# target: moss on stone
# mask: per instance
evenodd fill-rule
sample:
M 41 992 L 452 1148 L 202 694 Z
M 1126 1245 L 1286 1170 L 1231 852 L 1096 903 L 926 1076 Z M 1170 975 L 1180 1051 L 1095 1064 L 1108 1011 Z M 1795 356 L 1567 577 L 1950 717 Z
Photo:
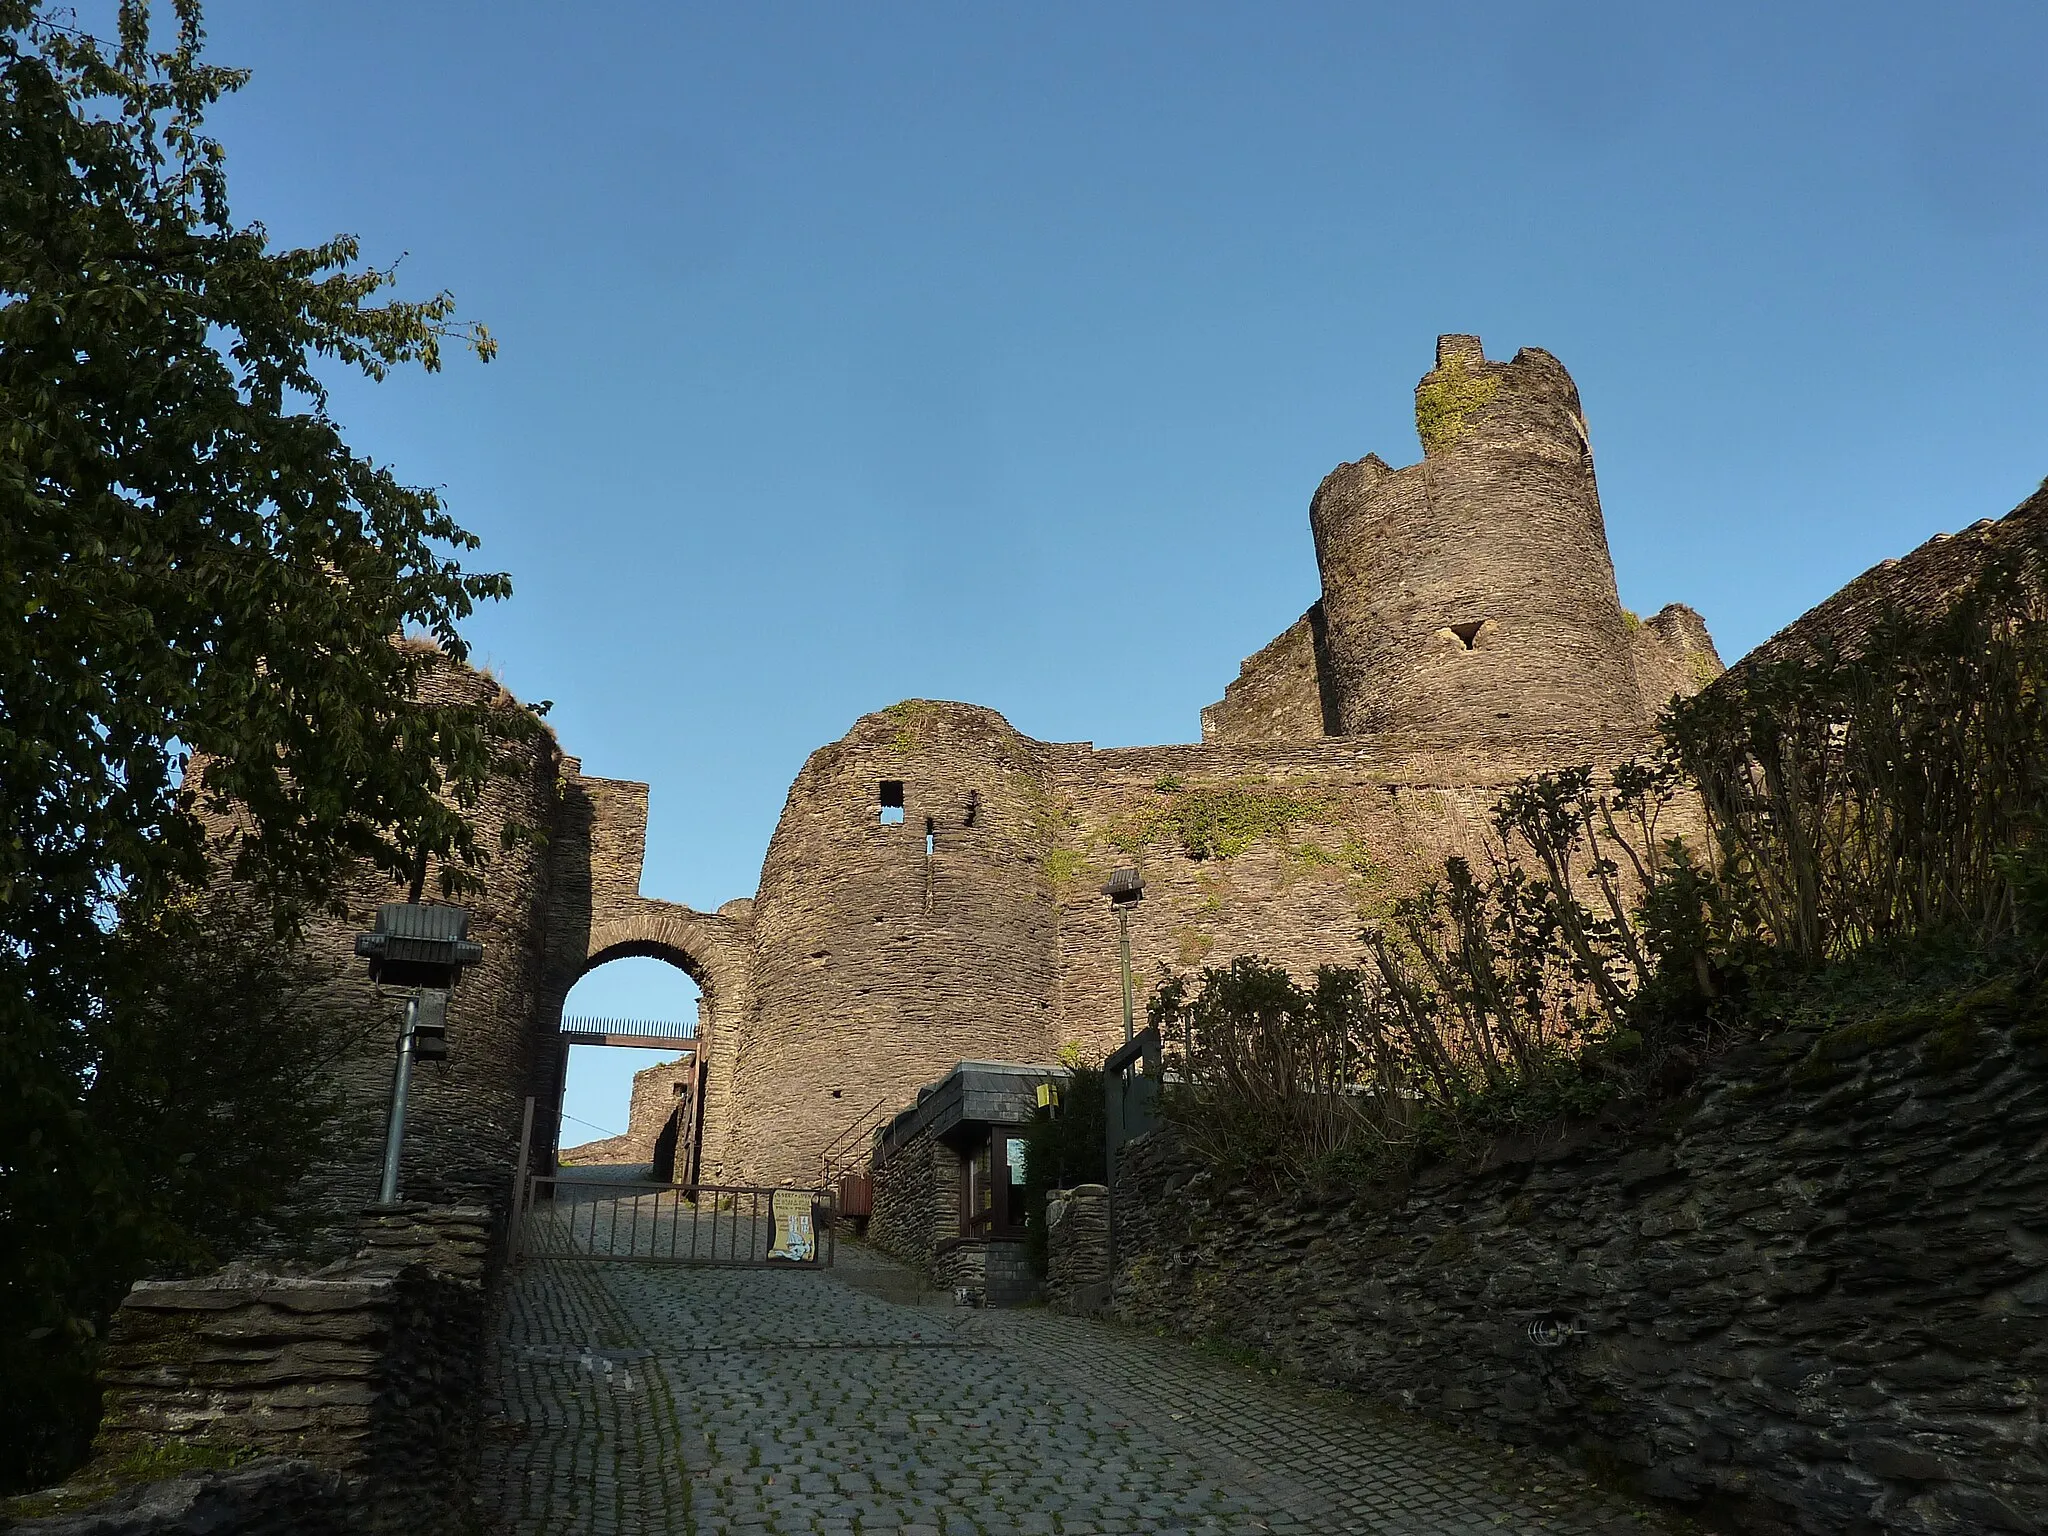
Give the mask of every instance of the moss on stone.
M 1423 1263 L 1431 1265 L 1450 1265 L 1464 1262 L 1472 1257 L 1474 1246 L 1470 1237 L 1462 1228 L 1452 1228 L 1439 1235 L 1430 1245 L 1423 1257 Z
M 1945 1021 L 1928 1035 L 1922 1047 L 1921 1060 L 1927 1066 L 1939 1072 L 1959 1071 L 1988 1055 L 1995 1049 L 1996 1042 L 1977 1016 L 1959 1011 L 1957 1015 Z
M 1497 373 L 1475 373 L 1461 355 L 1453 355 L 1428 376 L 1416 391 L 1416 420 L 1418 433 L 1426 453 L 1434 455 L 1451 447 L 1466 433 L 1471 417 L 1491 402 L 1501 385 Z
M 884 709 L 881 714 L 894 728 L 890 746 L 900 755 L 910 755 L 924 743 L 939 712 L 937 706 L 926 700 L 905 700 Z
M 1174 793 L 1166 805 L 1124 817 L 1104 834 L 1108 844 L 1133 857 L 1147 844 L 1172 843 L 1191 860 L 1225 860 L 1238 856 L 1262 840 L 1284 836 L 1297 825 L 1327 823 L 1331 814 L 1325 799 L 1256 783 L 1191 788 Z
M 1063 892 L 1087 874 L 1089 866 L 1086 855 L 1078 849 L 1062 846 L 1054 846 L 1046 851 L 1042 860 L 1042 865 L 1055 891 Z

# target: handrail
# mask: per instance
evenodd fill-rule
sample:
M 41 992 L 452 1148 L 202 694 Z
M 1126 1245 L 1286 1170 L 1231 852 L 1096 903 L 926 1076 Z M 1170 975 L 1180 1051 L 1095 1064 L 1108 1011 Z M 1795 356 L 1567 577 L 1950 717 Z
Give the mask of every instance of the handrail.
M 862 1130 L 871 1128 L 881 1111 L 890 1101 L 886 1093 L 867 1112 L 851 1123 L 819 1153 L 823 1180 L 828 1185 L 833 1184 L 841 1173 L 847 1171 L 860 1160 L 850 1145 Z
M 563 1015 L 559 1028 L 563 1034 L 617 1034 L 680 1040 L 693 1039 L 697 1036 L 697 1022 L 693 1020 L 667 1020 L 577 1015 Z

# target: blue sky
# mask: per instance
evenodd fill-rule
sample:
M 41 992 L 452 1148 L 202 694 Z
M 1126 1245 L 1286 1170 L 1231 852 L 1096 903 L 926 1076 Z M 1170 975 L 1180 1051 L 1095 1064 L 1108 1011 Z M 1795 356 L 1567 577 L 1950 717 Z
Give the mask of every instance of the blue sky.
M 1417 457 L 1410 393 L 1440 331 L 1478 331 L 1496 357 L 1541 344 L 1572 368 L 1586 402 L 1623 601 L 1698 606 L 1731 659 L 1875 561 L 2015 504 L 2048 474 L 2048 91 L 2048 6 L 2020 4 L 1057 5 L 382 4 L 215 0 L 211 54 L 256 74 L 217 114 L 239 211 L 293 244 L 351 230 L 416 293 L 446 287 L 502 340 L 501 360 L 336 393 L 353 442 L 446 497 L 518 594 L 473 624 L 476 648 L 523 697 L 555 699 L 554 723 L 588 770 L 653 785 L 647 893 L 707 907 L 751 890 L 785 790 L 807 754 L 867 711 L 913 695 L 986 702 L 1033 736 L 1113 744 L 1195 739 L 1199 710 L 1317 591 L 1304 508 L 1324 472 L 1371 449 L 1397 464 Z M 688 1006 L 652 962 L 594 974 L 573 1001 L 589 1012 Z M 575 1112 L 615 1128 L 625 1060 L 579 1077 Z

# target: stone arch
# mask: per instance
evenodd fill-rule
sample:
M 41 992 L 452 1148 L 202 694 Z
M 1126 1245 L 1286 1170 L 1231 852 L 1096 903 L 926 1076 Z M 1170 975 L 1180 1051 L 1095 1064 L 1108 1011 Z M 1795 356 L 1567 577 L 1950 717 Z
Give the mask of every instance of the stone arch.
M 559 1032 L 569 990 L 584 976 L 609 961 L 637 957 L 655 958 L 676 967 L 697 983 L 701 996 L 697 1053 L 708 1078 L 732 1048 L 731 1039 L 751 1000 L 751 901 L 728 902 L 718 913 L 703 913 L 682 905 L 635 896 L 609 903 L 594 914 L 575 942 L 556 951 L 534 1020 L 541 1066 L 534 1077 L 536 1168 L 552 1173 L 558 1166 L 561 1107 L 569 1052 Z M 707 1104 L 700 1114 L 699 1140 L 707 1143 L 718 1128 Z M 706 1090 L 700 1079 L 700 1103 Z
M 587 973 L 612 960 L 633 957 L 657 958 L 677 967 L 697 983 L 705 998 L 707 1012 L 716 1012 L 735 1001 L 744 992 L 748 952 L 738 924 L 722 914 L 705 914 L 686 907 L 642 898 L 634 904 L 639 910 L 608 915 L 593 923 L 587 938 L 585 953 L 562 988 L 563 994 Z

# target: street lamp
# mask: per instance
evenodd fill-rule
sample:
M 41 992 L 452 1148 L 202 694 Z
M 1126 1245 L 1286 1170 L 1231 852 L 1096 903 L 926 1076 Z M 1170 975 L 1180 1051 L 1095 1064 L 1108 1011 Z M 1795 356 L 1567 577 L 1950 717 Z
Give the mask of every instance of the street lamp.
M 411 987 L 399 1042 L 377 1204 L 392 1205 L 396 1199 L 412 1060 L 447 1060 L 446 1016 L 449 993 L 465 966 L 481 962 L 483 946 L 467 937 L 469 912 L 460 906 L 407 903 L 382 904 L 378 911 L 375 930 L 355 936 L 355 954 L 367 960 L 370 978 L 375 984 Z
M 1102 894 L 1108 897 L 1119 924 L 1124 1024 L 1127 1044 L 1134 1038 L 1134 1019 L 1129 924 L 1131 910 L 1143 897 L 1144 883 L 1137 868 L 1124 868 L 1113 871 L 1102 889 Z

